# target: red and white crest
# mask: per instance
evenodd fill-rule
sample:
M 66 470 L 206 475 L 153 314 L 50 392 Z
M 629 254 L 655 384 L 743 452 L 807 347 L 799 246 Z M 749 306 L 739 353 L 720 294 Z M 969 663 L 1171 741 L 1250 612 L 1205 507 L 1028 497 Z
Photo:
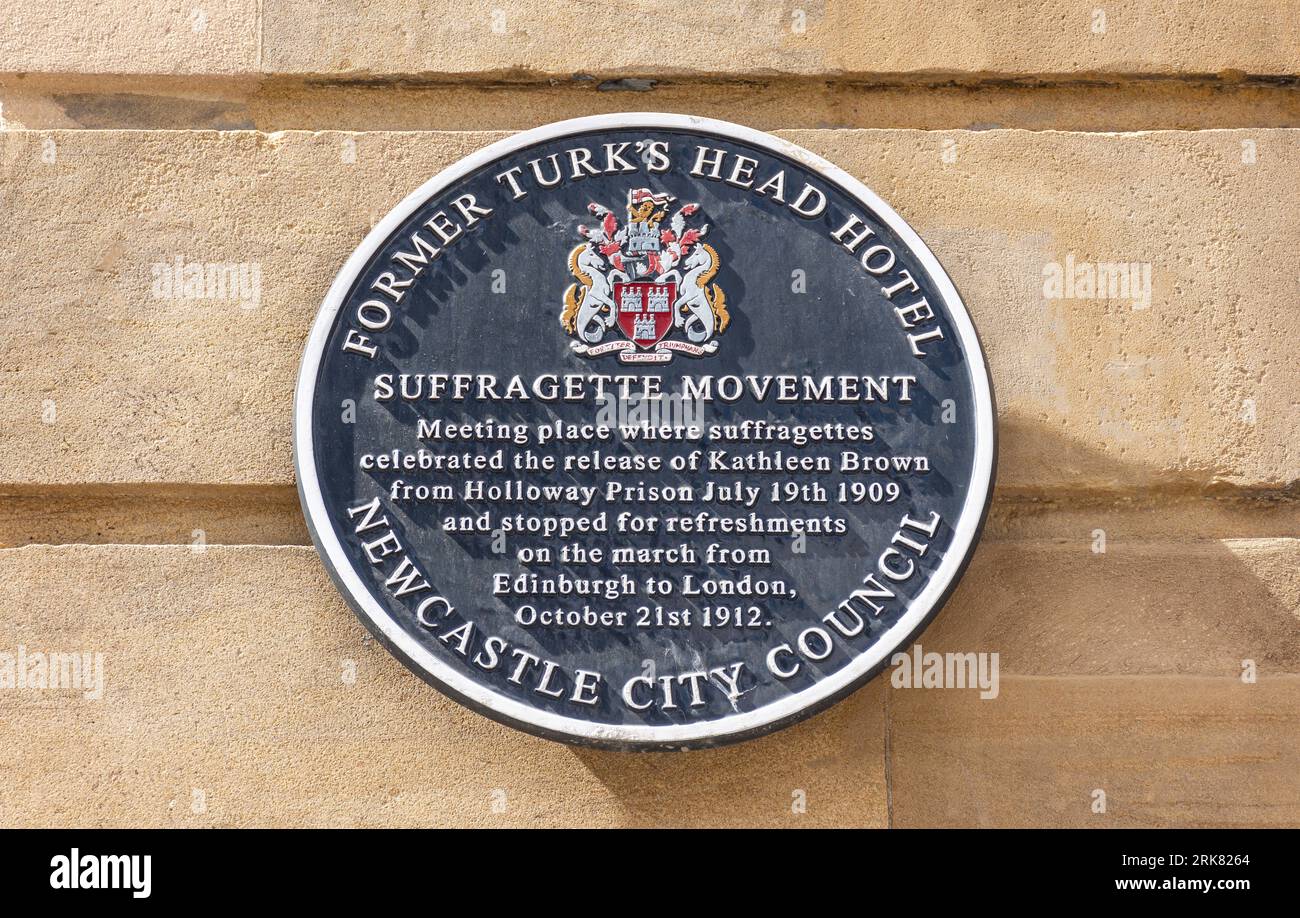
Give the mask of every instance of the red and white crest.
M 625 221 L 621 225 L 612 210 L 593 201 L 587 208 L 600 221 L 594 226 L 578 226 L 578 234 L 584 241 L 569 253 L 569 270 L 575 280 L 564 293 L 561 325 L 575 340 L 571 346 L 576 353 L 591 358 L 617 353 L 623 363 L 664 363 L 678 353 L 701 358 L 717 352 L 717 336 L 727 329 L 730 319 L 722 287 L 713 282 L 721 264 L 716 249 L 702 241 L 710 227 L 686 228 L 687 219 L 699 213 L 699 204 L 685 204 L 668 217 L 674 196 L 641 188 L 628 190 Z

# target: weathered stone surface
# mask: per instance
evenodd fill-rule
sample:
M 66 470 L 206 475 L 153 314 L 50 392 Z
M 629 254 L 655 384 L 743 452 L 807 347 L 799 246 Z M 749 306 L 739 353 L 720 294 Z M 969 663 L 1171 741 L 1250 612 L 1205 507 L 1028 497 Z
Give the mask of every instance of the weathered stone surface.
M 983 541 L 951 601 L 919 641 L 926 652 L 997 652 L 1002 674 L 1043 675 L 1195 674 L 1228 677 L 1241 675 L 1243 660 L 1253 660 L 1260 672 L 1300 674 L 1300 539 L 1165 541 L 1139 538 L 1123 539 L 1099 529 L 1082 529 L 1073 539 L 1048 542 L 1029 540 Z
M 908 73 L 992 74 L 1120 72 L 1150 74 L 1214 73 L 1230 70 L 1258 73 L 1294 73 L 1300 60 L 1295 21 L 1262 0 L 1231 4 L 1174 3 L 1156 7 L 1132 0 L 1099 8 L 1066 2 L 970 0 L 905 9 L 884 0 L 818 0 L 796 3 L 732 0 L 701 7 L 660 0 L 628 6 L 549 0 L 504 4 L 491 0 L 394 0 L 381 4 L 360 0 L 332 4 L 330 17 L 320 17 L 310 0 L 268 0 L 264 5 L 263 61 L 267 72 L 383 75 L 396 74 L 590 75 L 597 77 L 649 74 L 819 74 Z
M 85 74 L 101 73 L 218 74 L 258 72 L 258 0 L 205 0 L 200 4 L 186 4 L 157 0 L 130 3 L 125 0 L 46 0 L 37 4 L 23 0 L 5 0 L 0 3 L 0 69 L 7 73 L 35 72 Z
M 971 691 L 891 689 L 889 701 L 893 823 L 898 826 L 1051 826 L 1055 827 L 1290 826 L 1300 825 L 1300 791 L 1295 776 L 1300 765 L 1300 676 L 1263 675 L 1253 686 L 1232 677 L 1004 677 L 998 699 L 983 701 Z M 1105 813 L 1094 812 L 1098 791 L 1104 792 Z
M 1203 5 L 1189 1 L 1157 6 L 1131 0 L 1094 7 L 1066 2 L 972 0 L 907 9 L 883 0 L 812 0 L 798 3 L 734 0 L 698 7 L 665 0 L 642 0 L 633 6 L 592 4 L 574 0 L 382 0 L 332 0 L 327 11 L 309 0 L 207 0 L 198 7 L 157 0 L 30 3 L 8 0 L 0 5 L 0 67 L 11 73 L 241 74 L 292 73 L 347 77 L 614 79 L 650 75 L 759 76 L 777 74 L 812 76 L 913 75 L 1098 75 L 1294 74 L 1300 64 L 1296 23 L 1265 0 Z
M 0 317 L 23 325 L 4 341 L 8 362 L 0 373 L 7 429 L 0 452 L 9 480 L 54 482 L 285 483 L 291 480 L 288 419 L 296 364 L 315 308 L 345 256 L 406 189 L 483 143 L 482 135 L 443 135 L 431 143 L 414 134 L 384 152 L 368 138 L 345 135 L 284 135 L 148 132 L 7 132 L 1 135 L 5 232 L 33 243 L 28 253 L 13 253 L 0 271 L 15 287 L 0 306 Z M 160 283 L 181 265 L 231 266 L 247 285 L 204 288 L 202 297 L 175 296 Z M 34 265 L 50 265 L 36 304 L 30 276 Z
M 1159 492 L 1138 496 L 1100 492 L 1088 497 L 1064 494 L 1053 500 L 1005 495 L 994 501 L 981 538 L 982 542 L 1013 540 L 1092 546 L 1099 528 L 1109 543 L 1157 542 L 1169 543 L 1240 539 L 1290 539 L 1300 533 L 1300 502 L 1283 493 L 1265 495 L 1254 492 L 1236 492 L 1226 489 L 1223 495 L 1175 495 Z
M 1280 307 L 1295 279 L 1280 269 L 1300 246 L 1294 197 L 1278 194 L 1300 166 L 1300 130 L 1259 130 L 1115 135 L 1022 132 L 792 131 L 788 135 L 860 176 L 920 231 L 953 276 L 976 320 L 992 367 L 1001 415 L 999 485 L 1022 492 L 1286 487 L 1300 478 L 1296 401 L 1300 370 L 1293 353 L 1300 313 Z M 285 484 L 291 481 L 289 438 L 292 387 L 302 340 L 332 275 L 364 234 L 396 201 L 440 168 L 501 135 L 477 133 L 400 134 L 14 131 L 0 134 L 1 228 L 15 248 L 0 270 L 6 359 L 0 377 L 4 421 L 0 457 L 5 483 L 194 483 Z M 1151 305 L 1128 298 L 1046 298 L 1044 271 L 1072 262 L 1149 265 Z M 158 282 L 178 261 L 237 268 L 257 294 L 194 298 L 160 296 Z
M 1119 566 L 1106 581 L 1131 622 L 1082 620 L 1084 579 L 1051 548 L 1021 553 L 1022 564 L 1063 598 L 1006 602 L 977 567 L 922 642 L 925 650 L 998 650 L 1003 654 L 999 698 L 981 702 L 974 691 L 886 689 L 887 675 L 811 721 L 759 741 L 707 752 L 632 755 L 575 749 L 518 734 L 463 709 L 419 681 L 372 641 L 335 593 L 310 548 L 40 545 L 0 551 L 0 595 L 5 651 L 104 653 L 104 697 L 88 701 L 80 689 L 0 691 L 0 736 L 16 754 L 4 764 L 0 819 L 12 825 L 880 825 L 886 822 L 884 696 L 887 690 L 894 820 L 897 825 L 1282 825 L 1300 821 L 1300 799 L 1294 787 L 1299 680 L 1292 661 L 1258 653 L 1258 684 L 1241 684 L 1239 665 L 1217 677 L 1188 675 L 1186 643 L 1202 640 L 1222 649 L 1274 613 L 1261 591 L 1295 607 L 1294 554 L 1264 542 L 1231 547 L 1244 560 L 1238 569 L 1209 566 L 1199 552 L 1168 553 L 1169 577 L 1152 582 L 1150 610 L 1135 596 L 1152 571 L 1138 562 Z M 1035 647 L 1063 673 L 1116 671 L 1094 665 L 1099 654 L 1136 670 L 1182 675 L 1026 676 L 1017 659 L 1032 659 Z M 948 627 L 970 620 L 1031 632 L 1018 646 L 962 636 Z M 1219 595 L 1243 597 L 1239 621 L 1189 595 L 1211 578 Z M 1084 667 L 1063 657 L 1094 625 L 1109 634 Z M 1107 790 L 1108 814 L 1090 812 L 1095 788 Z M 1256 643 L 1295 642 L 1275 632 Z M 1192 584 L 1170 592 L 1179 573 Z
M 323 130 L 372 131 L 457 130 L 471 124 L 476 130 L 520 130 L 572 117 L 635 110 L 682 112 L 740 122 L 759 130 L 871 128 L 941 130 L 1029 129 L 1034 130 L 1105 131 L 1289 128 L 1300 126 L 1300 93 L 1269 79 L 1094 80 L 955 82 L 943 77 L 864 81 L 773 78 L 710 82 L 704 92 L 694 77 L 629 81 L 455 82 L 328 81 L 306 76 L 212 77 L 143 75 L 0 74 L 4 124 L 10 129 Z
M 0 823 L 7 825 L 143 826 L 390 825 L 433 826 L 774 825 L 877 826 L 885 824 L 883 685 L 875 684 L 817 718 L 756 742 L 694 753 L 627 754 L 578 749 L 524 735 L 466 710 L 418 680 L 372 639 L 339 598 L 311 548 L 83 546 L 0 549 L 0 653 L 103 653 L 104 689 L 100 700 L 86 699 L 82 689 L 10 688 L 0 692 L 0 741 L 13 752 L 0 765 Z
M 211 544 L 310 545 L 310 538 L 295 489 L 287 486 L 99 485 L 0 488 L 0 548 L 33 544 L 157 544 L 202 546 Z
M 1025 489 L 1067 482 L 1076 489 L 1129 490 L 1170 483 L 1286 486 L 1300 477 L 1300 447 L 1289 429 L 1296 420 L 1295 393 L 1300 390 L 1300 364 L 1287 355 L 1300 313 L 1278 308 L 1269 291 L 1278 290 L 1280 255 L 1264 254 L 1273 241 L 1300 246 L 1300 229 L 1290 229 L 1297 202 L 1277 194 L 1265 160 L 1282 169 L 1300 164 L 1300 132 L 1208 132 L 1129 135 L 1032 134 L 1016 131 L 912 135 L 915 145 L 864 150 L 874 132 L 794 132 L 787 136 L 848 167 L 915 224 L 962 291 L 984 341 L 1000 406 L 1000 486 Z M 1150 273 L 1150 304 L 1129 296 L 1088 297 L 1077 285 L 1072 296 L 1047 296 L 1052 272 L 1123 263 Z

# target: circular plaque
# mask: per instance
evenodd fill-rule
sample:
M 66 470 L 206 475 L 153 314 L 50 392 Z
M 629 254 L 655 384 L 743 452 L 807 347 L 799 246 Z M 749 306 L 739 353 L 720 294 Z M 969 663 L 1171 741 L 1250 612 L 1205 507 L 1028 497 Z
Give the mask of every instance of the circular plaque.
M 770 732 L 824 708 L 874 676 L 926 626 L 951 591 L 973 550 L 990 498 L 995 452 L 992 392 L 976 332 L 951 281 L 914 231 L 859 181 L 799 146 L 737 125 L 677 115 L 628 114 L 576 119 L 517 134 L 450 166 L 406 198 L 366 237 L 332 283 L 306 345 L 295 403 L 295 457 L 302 504 L 318 550 L 340 590 L 374 634 L 412 670 L 455 699 L 494 719 L 554 739 L 625 748 L 703 747 Z

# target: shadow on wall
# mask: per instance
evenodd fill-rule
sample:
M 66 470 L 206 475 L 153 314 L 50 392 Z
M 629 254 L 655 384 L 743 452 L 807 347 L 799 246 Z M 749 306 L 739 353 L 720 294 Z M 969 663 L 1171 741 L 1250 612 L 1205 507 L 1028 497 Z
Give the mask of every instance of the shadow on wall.
M 733 746 L 689 752 L 623 753 L 572 747 L 572 752 L 624 805 L 629 825 L 1079 825 L 1083 826 L 1300 824 L 1300 753 L 1293 743 L 1300 721 L 1300 595 L 1300 552 L 1292 538 L 1225 539 L 1205 501 L 1128 509 L 1125 500 L 1037 502 L 996 495 L 991 513 L 1008 537 L 984 538 L 954 596 L 918 642 L 927 653 L 998 653 L 998 697 L 981 701 L 979 689 L 892 689 L 890 669 L 830 710 L 779 733 Z M 1038 424 L 1002 423 L 1003 458 L 1030 456 L 1089 482 L 1113 482 L 1125 490 L 1160 477 L 1160 471 L 1118 461 Z M 1017 538 L 1020 520 L 1032 520 L 1035 538 Z

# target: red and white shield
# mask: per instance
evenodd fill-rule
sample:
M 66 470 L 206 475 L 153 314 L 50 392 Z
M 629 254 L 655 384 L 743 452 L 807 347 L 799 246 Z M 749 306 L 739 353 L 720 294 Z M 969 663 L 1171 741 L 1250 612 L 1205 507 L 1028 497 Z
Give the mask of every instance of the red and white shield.
M 617 282 L 613 284 L 618 326 L 629 339 L 642 348 L 650 348 L 665 336 L 672 325 L 672 306 L 676 299 L 676 282 Z

